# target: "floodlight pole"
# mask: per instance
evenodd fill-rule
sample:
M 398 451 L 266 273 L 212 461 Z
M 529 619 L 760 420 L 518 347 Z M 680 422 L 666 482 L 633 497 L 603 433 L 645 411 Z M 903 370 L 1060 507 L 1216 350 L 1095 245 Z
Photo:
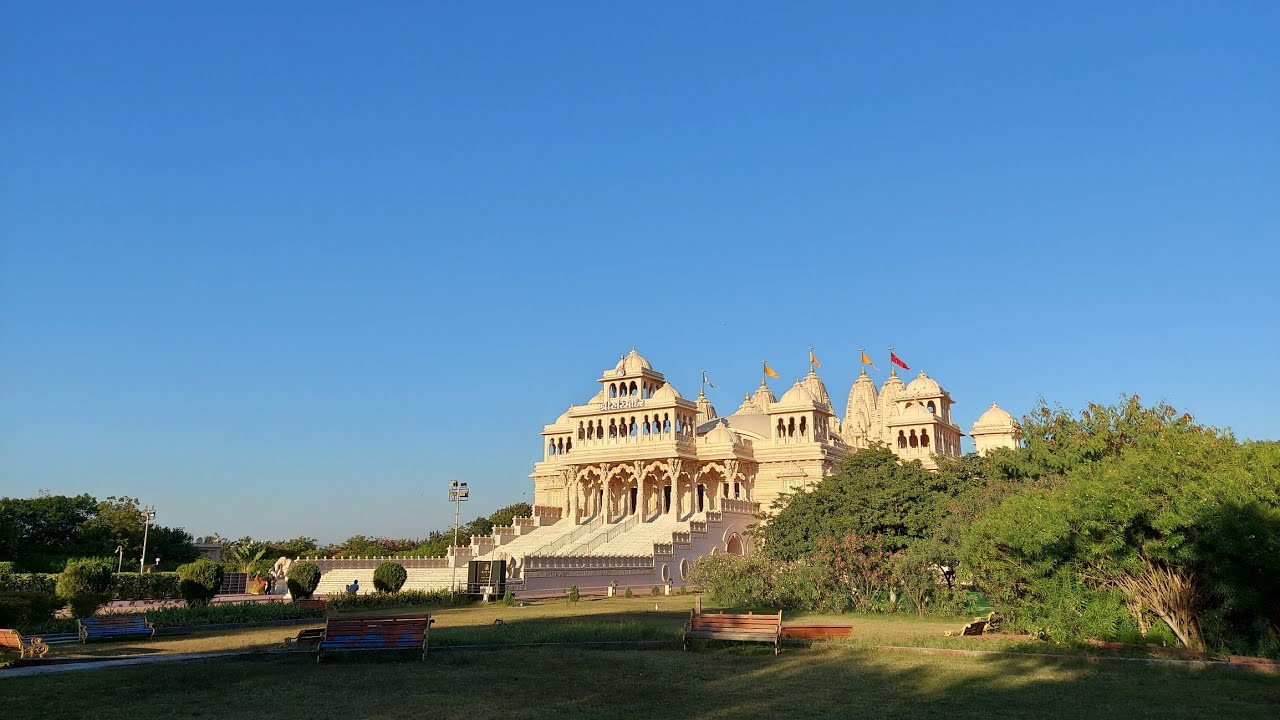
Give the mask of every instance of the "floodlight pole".
M 455 505 L 454 537 L 453 541 L 454 557 L 451 561 L 451 595 L 456 593 L 456 564 L 460 509 L 460 502 L 468 499 L 468 488 L 466 483 L 460 483 L 455 480 L 450 480 L 449 498 Z
M 143 573 L 145 569 L 145 559 L 147 552 L 147 547 L 149 524 L 155 519 L 156 515 L 153 506 L 148 506 L 142 511 L 141 516 L 144 521 L 144 542 L 140 559 L 140 565 L 139 574 Z
M 123 545 L 118 545 L 116 551 L 117 556 L 118 554 L 118 562 L 117 573 L 120 573 L 122 568 L 123 549 Z M 144 530 L 144 538 L 145 536 L 145 528 Z

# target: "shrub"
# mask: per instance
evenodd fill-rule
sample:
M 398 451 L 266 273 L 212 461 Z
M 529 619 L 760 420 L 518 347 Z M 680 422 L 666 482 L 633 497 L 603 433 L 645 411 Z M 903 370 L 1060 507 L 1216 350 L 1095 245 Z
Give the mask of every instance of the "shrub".
M 509 590 L 504 593 L 501 603 L 506 606 L 514 606 L 516 602 L 515 598 L 512 592 Z
M 661 595 L 661 591 L 659 586 L 655 585 L 651 587 L 651 596 L 656 597 Z
M 92 615 L 99 607 L 110 599 L 109 589 L 112 575 L 110 566 L 94 560 L 70 562 L 58 577 L 56 588 L 56 595 L 70 604 L 73 615 L 77 617 L 87 617 Z
M 300 599 L 311 598 L 320 580 L 321 572 L 318 566 L 313 563 L 304 562 L 292 564 L 287 575 L 287 587 L 293 598 Z
M 0 561 L 0 574 L 9 574 L 14 572 L 15 564 L 11 561 Z
M 49 621 L 56 610 L 60 609 L 63 605 L 54 594 L 34 591 L 14 591 L 0 593 L 0 627 L 13 628 L 23 628 L 31 626 L 38 626 Z
M 361 610 L 402 607 L 445 606 L 466 602 L 465 597 L 460 595 L 455 599 L 448 589 L 430 591 L 412 590 L 396 592 L 384 592 L 361 595 L 348 595 L 330 596 L 328 604 L 335 611 Z
M 379 592 L 390 593 L 398 592 L 404 584 L 407 578 L 407 573 L 404 567 L 398 563 L 388 562 L 383 562 L 376 567 L 373 577 L 375 589 Z
M 111 597 L 116 600 L 147 600 L 181 598 L 180 581 L 177 572 L 145 573 L 113 573 L 110 588 Z
M 627 588 L 625 591 L 625 597 L 629 599 L 633 597 L 633 592 L 631 588 Z
M 744 556 L 729 554 L 717 554 L 700 558 L 693 563 L 689 577 L 694 584 L 706 590 L 714 601 L 730 607 L 764 607 L 773 605 L 774 587 L 778 570 L 778 563 L 761 554 Z
M 186 601 L 189 607 L 195 607 L 207 605 L 214 596 L 219 588 L 224 576 L 224 569 L 220 564 L 208 559 L 201 559 L 179 567 L 177 572 L 179 579 L 179 592 Z
M 290 603 L 254 603 L 250 602 L 186 607 L 161 608 L 144 612 L 147 618 L 156 628 L 181 627 L 195 627 L 209 625 L 252 623 L 305 618 L 323 618 L 326 612 L 320 608 L 310 608 Z
M 580 597 L 580 590 L 577 585 L 573 585 L 569 590 L 568 594 L 568 598 L 569 602 L 575 603 L 579 601 Z
M 18 573 L 4 574 L 0 573 L 0 592 L 19 591 L 32 591 L 55 595 L 58 575 L 45 573 Z

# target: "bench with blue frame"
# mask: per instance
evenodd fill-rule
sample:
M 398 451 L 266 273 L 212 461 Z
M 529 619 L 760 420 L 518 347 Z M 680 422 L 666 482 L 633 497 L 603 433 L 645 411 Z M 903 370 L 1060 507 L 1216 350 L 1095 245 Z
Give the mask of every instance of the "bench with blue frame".
M 345 651 L 414 650 L 426 655 L 429 626 L 434 622 L 429 615 L 416 616 L 365 618 L 328 618 L 323 638 L 319 644 L 317 659 L 318 663 L 326 652 Z
M 155 632 L 154 627 L 140 614 L 117 614 L 82 618 L 78 619 L 79 635 L 81 642 L 85 642 L 90 639 L 111 639 L 133 637 L 153 637 Z

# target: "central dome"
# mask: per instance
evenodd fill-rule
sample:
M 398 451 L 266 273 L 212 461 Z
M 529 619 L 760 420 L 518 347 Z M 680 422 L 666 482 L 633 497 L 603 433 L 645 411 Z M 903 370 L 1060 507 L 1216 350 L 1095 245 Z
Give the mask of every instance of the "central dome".
M 614 369 L 621 370 L 628 375 L 640 373 L 643 370 L 652 370 L 651 364 L 642 356 L 633 347 L 628 355 L 622 358 Z

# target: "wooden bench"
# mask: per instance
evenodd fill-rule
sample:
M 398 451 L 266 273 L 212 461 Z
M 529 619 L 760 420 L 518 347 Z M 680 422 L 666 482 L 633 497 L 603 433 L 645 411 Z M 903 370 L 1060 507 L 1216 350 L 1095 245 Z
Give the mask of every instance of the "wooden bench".
M 28 657 L 43 657 L 49 652 L 49 647 L 37 636 L 23 636 L 15 629 L 0 629 L 0 648 L 8 648 L 18 650 L 20 659 Z
M 328 618 L 323 640 L 318 644 L 318 663 L 326 651 L 403 650 L 420 650 L 424 658 L 427 651 L 428 630 L 433 621 L 428 614 L 420 616 L 365 618 Z
M 82 618 L 78 619 L 79 635 L 81 642 L 85 642 L 90 639 L 112 639 L 122 637 L 133 637 L 138 636 L 153 637 L 155 631 L 152 625 L 140 614 L 131 615 L 119 614 Z
M 301 608 L 312 609 L 317 609 L 323 611 L 327 611 L 328 604 L 326 599 L 320 598 L 303 598 L 301 599 L 296 599 L 292 602 Z
M 978 618 L 973 621 L 965 625 L 959 633 L 954 633 L 951 631 L 945 631 L 944 636 L 981 636 L 983 633 L 988 623 L 988 619 Z
M 685 626 L 684 638 L 684 649 L 688 650 L 691 639 L 728 640 L 746 642 L 760 642 L 774 644 L 775 654 L 780 653 L 781 623 L 781 610 L 776 614 L 760 614 L 702 613 L 696 609 L 691 612 L 690 622 Z
M 792 625 L 782 627 L 781 635 L 785 639 L 814 640 L 823 640 L 848 638 L 852 637 L 852 625 Z
M 299 631 L 295 637 L 286 637 L 283 644 L 287 647 L 293 645 L 308 645 L 318 643 L 323 641 L 325 637 L 326 628 L 310 628 Z

